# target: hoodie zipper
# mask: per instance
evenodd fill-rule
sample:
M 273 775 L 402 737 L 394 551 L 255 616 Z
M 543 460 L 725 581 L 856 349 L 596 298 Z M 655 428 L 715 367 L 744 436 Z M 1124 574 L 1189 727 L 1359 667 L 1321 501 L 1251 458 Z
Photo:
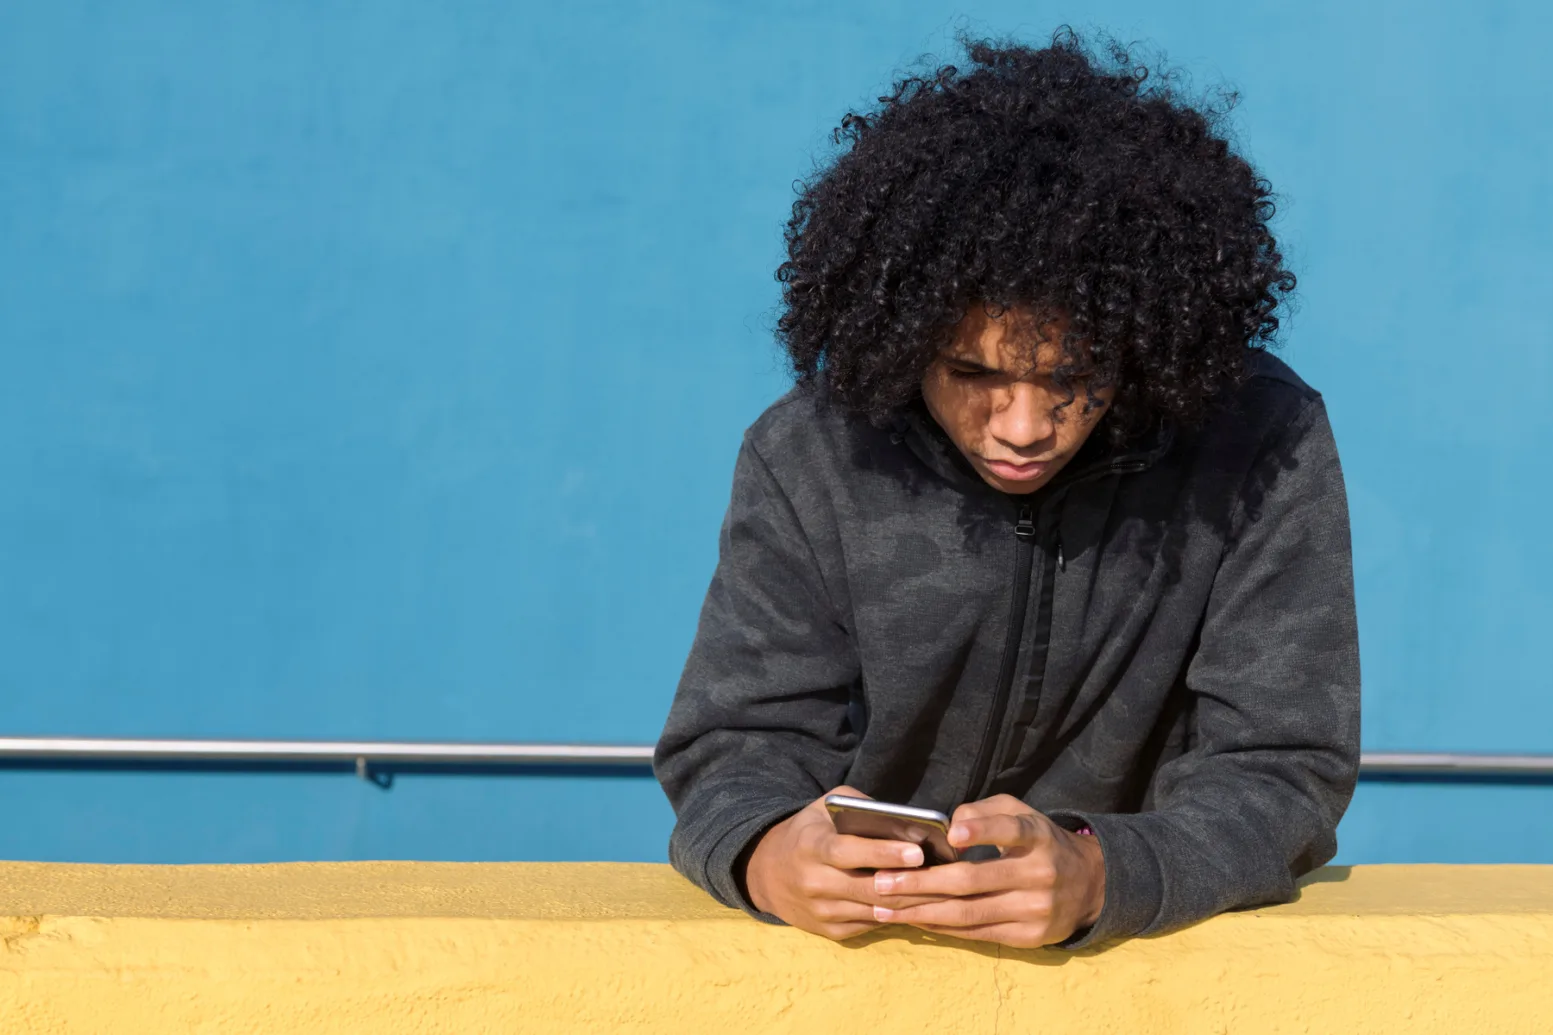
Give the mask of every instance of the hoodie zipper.
M 1014 529 L 1015 541 L 1014 581 L 1007 632 L 992 707 L 972 770 L 965 801 L 976 800 L 988 776 L 1011 689 L 1026 616 L 1036 534 L 1033 504 L 1021 501 Z
M 1022 732 L 1033 725 L 1043 689 L 1046 664 L 1050 651 L 1051 629 L 1057 571 L 1065 567 L 1060 534 L 1053 534 L 1051 547 L 1044 554 L 1043 572 L 1038 595 L 1038 607 L 1030 643 L 1030 660 L 1027 669 L 1030 686 L 1026 691 L 1011 724 L 1003 751 L 988 774 L 993 783 L 983 793 L 991 793 L 996 787 L 998 775 L 1014 762 L 1023 740 Z
M 993 704 L 976 757 L 964 801 L 979 800 L 992 773 L 994 752 L 1001 737 L 1004 713 L 1007 709 L 1025 624 L 1037 533 L 1033 503 L 1021 501 L 1014 527 L 1016 542 L 1013 595 L 1011 602 L 1008 629 L 1001 657 Z M 1046 628 L 1036 630 L 1040 649 L 1032 664 L 1039 664 L 1042 673 L 1049 650 L 1051 615 L 1054 596 L 1055 569 L 1066 567 L 1060 535 L 1057 530 L 1045 566 L 1037 623 Z M 1137 473 L 1150 467 L 1154 457 L 1129 456 L 1096 466 L 1082 472 L 1062 487 L 1057 502 L 1075 485 L 1109 475 Z

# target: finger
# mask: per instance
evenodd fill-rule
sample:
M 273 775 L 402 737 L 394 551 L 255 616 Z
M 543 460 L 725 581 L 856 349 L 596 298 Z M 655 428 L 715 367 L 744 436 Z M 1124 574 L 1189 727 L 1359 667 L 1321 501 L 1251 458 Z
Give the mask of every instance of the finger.
M 929 924 L 948 927 L 965 927 L 1012 922 L 1046 924 L 1051 916 L 1052 896 L 1047 892 L 1032 892 L 1020 890 L 954 898 L 900 908 L 874 907 L 873 917 L 881 923 Z
M 909 870 L 880 870 L 873 875 L 874 887 L 884 904 L 893 906 L 893 896 L 963 897 L 1050 883 L 1042 879 L 1045 869 L 1027 859 L 998 859 L 980 863 L 962 862 Z
M 806 907 L 814 912 L 824 911 L 818 903 L 845 902 L 854 904 L 860 908 L 852 912 L 856 915 L 872 919 L 872 907 L 877 904 L 897 907 L 941 900 L 942 896 L 882 896 L 875 891 L 873 874 L 816 864 L 803 866 L 794 883 Z
M 875 891 L 873 874 L 827 866 L 810 864 L 804 867 L 796 883 L 805 901 L 811 903 L 843 901 L 862 906 L 861 915 L 872 918 L 871 907 L 886 900 Z M 914 902 L 931 900 L 923 897 L 910 899 Z M 903 901 L 892 897 L 887 904 Z
M 972 840 L 960 840 L 961 837 L 971 837 L 966 828 L 977 822 L 991 817 L 1012 816 L 1039 816 L 1037 812 L 1023 801 L 1008 794 L 999 794 L 986 799 L 963 804 L 956 809 L 951 818 L 949 840 L 956 846 L 983 843 Z
M 816 798 L 805 807 L 805 811 L 817 813 L 829 819 L 829 814 L 825 799 L 832 795 L 839 795 L 872 800 L 868 794 L 847 785 L 839 785 Z
M 962 897 L 892 909 L 880 905 L 873 908 L 873 918 L 882 923 L 927 924 L 951 928 L 961 928 L 1027 920 L 1031 918 L 1016 914 L 1016 896 L 1006 892 L 972 897 Z
M 1003 895 L 987 895 L 980 898 L 951 898 L 892 909 L 887 906 L 873 906 L 873 919 L 880 923 L 909 923 L 916 926 L 927 924 L 944 928 L 969 928 L 987 923 L 1009 923 L 1015 919 L 1006 913 L 1006 903 L 991 901 Z
M 839 870 L 827 870 L 820 878 L 831 890 L 831 894 L 811 901 L 807 921 L 800 926 L 832 940 L 841 941 L 873 930 L 880 926 L 872 917 L 872 908 L 868 903 L 849 896 L 848 891 L 863 884 L 862 878 L 852 877 Z
M 952 816 L 952 820 L 973 819 L 991 815 L 1016 814 L 1033 811 L 1030 806 L 1021 800 L 1009 794 L 999 794 L 988 798 L 963 804 L 956 808 Z
M 822 925 L 832 925 L 854 923 L 862 923 L 872 926 L 877 926 L 872 905 L 863 901 L 834 898 L 811 901 L 808 906 L 809 914 Z
M 918 845 L 906 842 L 861 837 L 830 832 L 821 836 L 816 847 L 816 856 L 822 863 L 840 869 L 872 869 L 904 867 L 909 868 L 920 866 L 924 860 L 922 848 Z
M 912 924 L 920 929 L 957 938 L 994 942 L 1015 948 L 1030 949 L 1052 944 L 1063 939 L 1051 937 L 1047 928 L 1041 924 L 1022 922 L 1005 922 L 1000 923 L 954 927 L 926 924 Z
M 990 845 L 1007 848 L 1035 846 L 1049 840 L 1048 821 L 1032 810 L 1018 814 L 993 814 L 980 817 L 954 821 L 948 835 L 950 843 L 957 847 L 976 845 Z
M 825 890 L 816 897 L 844 900 L 862 905 L 867 915 L 872 919 L 872 907 L 878 905 L 894 908 L 941 900 L 948 896 L 931 895 L 880 894 L 876 887 L 873 873 L 830 869 L 829 872 L 836 876 L 824 882 Z

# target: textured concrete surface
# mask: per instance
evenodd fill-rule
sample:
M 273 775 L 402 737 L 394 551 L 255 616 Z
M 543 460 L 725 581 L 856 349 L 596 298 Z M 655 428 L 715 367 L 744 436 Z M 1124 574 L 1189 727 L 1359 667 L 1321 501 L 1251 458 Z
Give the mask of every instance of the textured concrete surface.
M 461 864 L 387 863 L 166 867 L 0 863 L 0 1032 L 374 1032 L 850 1032 L 1279 1032 L 1540 1033 L 1553 1031 L 1553 867 L 1389 866 L 1320 871 L 1291 905 L 1223 916 L 1184 932 L 1080 954 L 1004 950 L 893 928 L 839 946 L 789 929 L 767 927 L 720 907 L 663 866 L 611 864 Z

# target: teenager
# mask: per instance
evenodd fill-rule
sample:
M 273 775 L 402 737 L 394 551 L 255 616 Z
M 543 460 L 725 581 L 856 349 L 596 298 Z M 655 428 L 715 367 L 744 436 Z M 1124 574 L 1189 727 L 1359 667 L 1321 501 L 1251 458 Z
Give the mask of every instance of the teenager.
M 1226 143 L 1219 112 L 1189 103 L 1119 52 L 1098 57 L 1070 34 L 1043 48 L 973 43 L 966 66 L 904 80 L 872 111 L 842 120 L 839 156 L 803 186 L 787 228 L 780 330 L 798 385 L 748 429 L 737 461 L 716 571 L 654 765 L 678 816 L 669 851 L 674 867 L 725 903 L 837 939 L 892 922 L 1015 946 L 1070 945 L 1175 928 L 1229 908 L 1290 900 L 1299 876 L 1328 860 L 1358 771 L 1359 677 L 1347 511 L 1339 463 L 1321 397 L 1267 351 L 1293 283 L 1270 228 L 1270 186 Z M 952 844 L 996 846 L 992 858 L 925 867 L 918 845 L 837 834 L 820 799 L 833 790 L 953 812 Z

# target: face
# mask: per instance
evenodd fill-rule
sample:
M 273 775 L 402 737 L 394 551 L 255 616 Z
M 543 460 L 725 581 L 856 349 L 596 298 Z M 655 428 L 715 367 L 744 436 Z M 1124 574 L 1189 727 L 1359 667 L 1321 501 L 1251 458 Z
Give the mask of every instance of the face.
M 1044 486 L 1073 458 L 1100 420 L 1115 394 L 1112 388 L 1094 390 L 1096 404 L 1085 413 L 1086 387 L 1082 380 L 1072 381 L 1072 399 L 1051 375 L 1059 360 L 1060 321 L 1041 322 L 1022 310 L 1011 310 L 998 317 L 989 316 L 981 306 L 973 306 L 958 326 L 952 342 L 931 365 L 921 385 L 928 411 L 986 483 L 1008 494 L 1028 494 Z

